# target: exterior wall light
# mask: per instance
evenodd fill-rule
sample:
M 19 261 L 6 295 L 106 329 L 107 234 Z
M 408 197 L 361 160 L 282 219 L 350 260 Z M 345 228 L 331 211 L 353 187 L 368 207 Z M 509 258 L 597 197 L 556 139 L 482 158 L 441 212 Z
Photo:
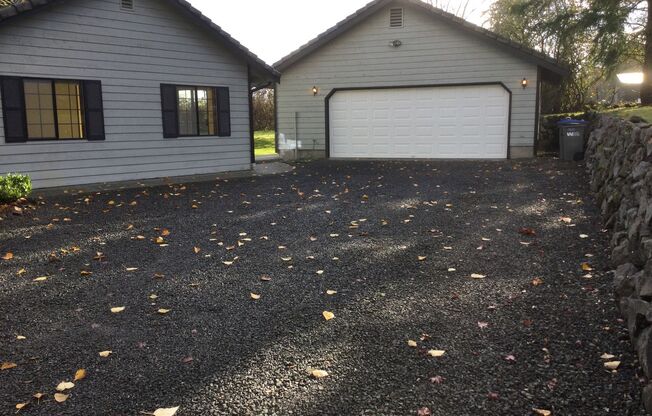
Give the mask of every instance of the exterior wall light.
M 318 87 L 314 86 L 312 88 L 312 92 L 315 97 L 318 93 L 319 92 Z
M 523 88 L 527 88 L 528 84 L 528 80 L 527 78 L 523 78 L 521 82 L 521 84 Z
M 402 41 L 398 40 L 394 40 L 389 42 L 390 46 L 396 48 L 400 47 L 402 45 Z

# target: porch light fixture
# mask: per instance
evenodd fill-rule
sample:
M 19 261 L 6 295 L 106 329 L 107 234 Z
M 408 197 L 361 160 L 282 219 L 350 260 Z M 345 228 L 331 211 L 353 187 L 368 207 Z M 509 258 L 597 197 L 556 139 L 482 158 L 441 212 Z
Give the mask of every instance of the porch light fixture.
M 319 92 L 318 87 L 314 86 L 312 88 L 312 92 L 315 97 L 318 93 Z
M 521 84 L 523 88 L 527 88 L 528 84 L 528 80 L 527 78 L 523 78 L 521 82 Z

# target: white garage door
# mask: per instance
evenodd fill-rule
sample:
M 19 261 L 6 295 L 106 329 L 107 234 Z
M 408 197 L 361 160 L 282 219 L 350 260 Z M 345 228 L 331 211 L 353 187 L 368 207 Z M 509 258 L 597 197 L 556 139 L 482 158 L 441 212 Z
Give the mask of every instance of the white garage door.
M 406 88 L 339 91 L 330 98 L 330 156 L 334 158 L 446 158 L 491 159 L 507 157 L 509 119 L 509 93 L 500 85 L 479 86 Z

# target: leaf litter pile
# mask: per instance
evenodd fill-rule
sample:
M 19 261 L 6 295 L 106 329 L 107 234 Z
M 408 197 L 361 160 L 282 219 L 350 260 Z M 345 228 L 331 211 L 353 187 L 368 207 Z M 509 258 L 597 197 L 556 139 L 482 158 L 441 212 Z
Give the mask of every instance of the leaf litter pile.
M 215 179 L 211 182 L 167 185 L 106 192 L 75 192 L 35 199 L 35 208 L 19 216 L 8 214 L 0 218 L 0 383 L 0 414 L 69 415 L 110 414 L 186 415 L 241 414 L 562 415 L 643 414 L 636 394 L 639 373 L 613 306 L 606 249 L 609 236 L 602 228 L 581 166 L 549 160 L 519 162 L 319 162 L 297 165 L 293 172 L 277 176 Z

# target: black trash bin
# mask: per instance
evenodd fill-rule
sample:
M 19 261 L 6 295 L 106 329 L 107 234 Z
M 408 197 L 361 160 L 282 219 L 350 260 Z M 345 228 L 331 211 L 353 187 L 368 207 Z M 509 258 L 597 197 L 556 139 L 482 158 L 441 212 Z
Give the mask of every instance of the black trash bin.
M 559 128 L 560 136 L 559 140 L 560 156 L 561 160 L 574 161 L 582 160 L 584 156 L 584 141 L 587 122 L 583 120 L 566 119 L 556 123 Z

